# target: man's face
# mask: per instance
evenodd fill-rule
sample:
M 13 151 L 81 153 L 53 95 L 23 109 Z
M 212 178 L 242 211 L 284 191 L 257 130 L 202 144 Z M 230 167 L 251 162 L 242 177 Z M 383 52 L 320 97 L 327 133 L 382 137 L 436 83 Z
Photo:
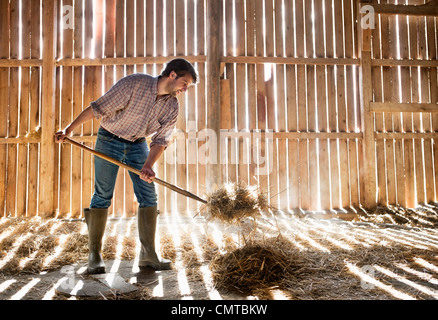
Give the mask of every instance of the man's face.
M 193 82 L 193 78 L 188 74 L 185 75 L 181 77 L 178 77 L 175 72 L 172 72 L 170 76 L 171 80 L 172 80 L 169 86 L 169 94 L 175 97 L 182 93 L 186 92 L 188 88 L 192 83 Z

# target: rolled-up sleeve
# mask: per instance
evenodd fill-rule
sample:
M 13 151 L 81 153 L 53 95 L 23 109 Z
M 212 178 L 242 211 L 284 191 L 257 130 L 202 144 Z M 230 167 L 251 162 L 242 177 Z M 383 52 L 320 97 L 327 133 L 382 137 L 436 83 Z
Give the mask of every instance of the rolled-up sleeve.
M 159 129 L 157 131 L 153 136 L 151 140 L 150 147 L 156 145 L 162 146 L 166 149 L 170 142 L 171 138 L 176 125 L 178 114 L 178 109 L 176 109 L 176 112 L 172 113 L 172 115 L 166 119 Z
M 97 119 L 114 115 L 118 111 L 124 108 L 128 103 L 131 97 L 132 91 L 132 81 L 130 81 L 130 77 L 125 77 L 117 82 L 112 88 L 101 97 L 95 101 L 90 104 L 92 108 L 94 115 Z

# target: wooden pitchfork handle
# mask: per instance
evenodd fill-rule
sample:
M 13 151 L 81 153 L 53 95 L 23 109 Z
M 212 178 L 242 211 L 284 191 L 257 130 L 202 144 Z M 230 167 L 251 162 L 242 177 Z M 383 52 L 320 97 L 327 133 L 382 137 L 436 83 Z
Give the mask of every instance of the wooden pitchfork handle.
M 141 171 L 125 164 L 106 155 L 102 153 L 88 147 L 68 137 L 65 137 L 65 140 L 71 144 L 102 158 L 102 159 L 106 160 L 140 176 L 141 175 Z M 203 203 L 207 205 L 207 201 L 187 191 L 169 183 L 158 178 L 154 178 L 153 181 L 176 192 L 181 194 L 185 196 Z

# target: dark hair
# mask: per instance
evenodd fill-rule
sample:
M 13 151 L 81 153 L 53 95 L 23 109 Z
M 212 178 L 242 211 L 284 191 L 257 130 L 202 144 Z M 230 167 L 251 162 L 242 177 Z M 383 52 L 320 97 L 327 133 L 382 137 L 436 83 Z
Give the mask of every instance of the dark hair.
M 174 71 L 177 75 L 177 77 L 182 77 L 188 74 L 190 74 L 193 79 L 193 83 L 196 84 L 198 80 L 198 76 L 196 71 L 191 63 L 184 59 L 180 58 L 172 60 L 168 62 L 164 70 L 162 71 L 161 76 L 165 77 L 169 77 L 171 72 Z

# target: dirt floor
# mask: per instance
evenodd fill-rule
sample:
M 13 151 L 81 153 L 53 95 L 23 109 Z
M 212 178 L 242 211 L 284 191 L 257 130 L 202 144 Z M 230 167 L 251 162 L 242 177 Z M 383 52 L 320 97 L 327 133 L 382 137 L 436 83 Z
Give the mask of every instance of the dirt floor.
M 139 247 L 135 218 L 108 220 L 104 241 L 104 257 L 107 263 L 107 276 L 116 275 L 135 291 L 126 293 L 105 289 L 91 296 L 60 290 L 70 278 L 75 283 L 95 283 L 96 279 L 86 275 L 87 243 L 86 224 L 81 220 L 69 220 L 30 218 L 0 218 L 0 300 L 152 300 L 170 300 L 191 299 L 196 300 L 265 299 L 316 300 L 351 300 L 438 299 L 438 204 L 432 203 L 410 210 L 398 207 L 382 207 L 368 212 L 360 208 L 351 209 L 346 212 L 312 213 L 294 212 L 280 212 L 265 214 L 255 220 L 249 219 L 237 224 L 229 224 L 218 221 L 207 221 L 201 217 L 173 213 L 159 215 L 157 242 L 160 255 L 173 261 L 174 269 L 169 271 L 138 270 L 136 258 Z M 259 246 L 239 260 L 237 252 L 248 249 L 251 244 Z M 277 260 L 269 259 L 266 249 L 276 252 Z

